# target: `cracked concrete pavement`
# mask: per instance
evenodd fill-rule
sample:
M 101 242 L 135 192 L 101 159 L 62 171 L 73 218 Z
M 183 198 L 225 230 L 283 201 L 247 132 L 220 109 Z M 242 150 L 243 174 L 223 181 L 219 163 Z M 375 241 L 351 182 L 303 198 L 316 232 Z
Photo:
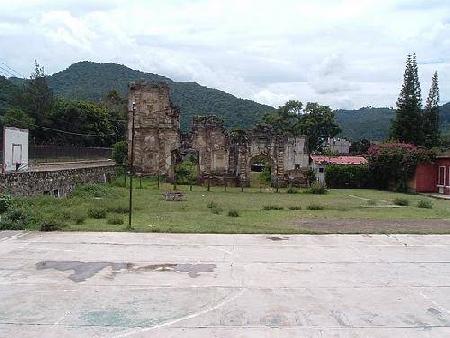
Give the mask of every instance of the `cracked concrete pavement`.
M 297 337 L 393 337 L 435 337 L 450 336 L 450 235 L 282 235 L 149 234 L 135 233 L 49 233 L 0 231 L 0 337 Z

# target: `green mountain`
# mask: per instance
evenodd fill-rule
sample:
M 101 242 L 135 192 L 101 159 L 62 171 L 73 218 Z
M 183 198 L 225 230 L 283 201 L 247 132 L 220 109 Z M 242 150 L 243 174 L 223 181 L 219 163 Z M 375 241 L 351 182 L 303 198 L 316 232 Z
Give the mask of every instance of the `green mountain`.
M 395 109 L 391 108 L 384 108 L 364 107 L 357 110 L 336 110 L 335 113 L 336 119 L 342 130 L 342 136 L 352 139 L 352 140 L 365 139 L 376 141 L 380 141 L 389 137 L 390 125 L 395 116 Z M 443 133 L 450 132 L 450 102 L 443 105 L 440 109 L 440 119 Z
M 250 127 L 260 120 L 265 113 L 275 108 L 249 100 L 241 99 L 222 91 L 202 86 L 194 82 L 176 82 L 166 77 L 155 74 L 143 72 L 131 69 L 123 65 L 107 63 L 79 62 L 62 71 L 48 77 L 49 86 L 53 89 L 55 94 L 72 99 L 99 101 L 103 99 L 108 92 L 114 89 L 118 91 L 122 96 L 126 96 L 128 83 L 132 81 L 143 80 L 154 83 L 159 82 L 164 82 L 168 84 L 171 90 L 171 98 L 173 103 L 181 109 L 181 123 L 183 130 L 189 128 L 193 115 L 215 114 L 223 118 L 227 127 Z
M 155 83 L 164 82 L 168 84 L 171 89 L 171 96 L 173 103 L 181 108 L 181 123 L 184 130 L 188 129 L 194 115 L 215 114 L 224 119 L 226 127 L 239 127 L 244 128 L 251 127 L 261 120 L 265 113 L 274 109 L 270 106 L 260 104 L 250 100 L 241 99 L 222 91 L 202 86 L 194 82 L 176 82 L 166 77 L 155 74 L 138 71 L 119 64 L 107 63 L 79 62 L 62 71 L 48 77 L 49 86 L 53 89 L 55 94 L 70 99 L 88 100 L 97 102 L 103 100 L 109 91 L 116 89 L 122 96 L 126 96 L 128 83 L 132 81 L 143 80 Z M 395 115 L 395 110 L 391 108 L 383 108 L 365 107 L 357 110 L 335 110 L 336 119 L 342 130 L 342 136 L 355 140 L 365 138 L 370 140 L 379 141 L 388 138 L 391 121 Z M 0 115 L 13 104 L 19 89 L 26 79 L 14 78 L 6 79 L 0 76 Z M 450 134 L 450 102 L 441 107 L 441 118 L 443 134 Z

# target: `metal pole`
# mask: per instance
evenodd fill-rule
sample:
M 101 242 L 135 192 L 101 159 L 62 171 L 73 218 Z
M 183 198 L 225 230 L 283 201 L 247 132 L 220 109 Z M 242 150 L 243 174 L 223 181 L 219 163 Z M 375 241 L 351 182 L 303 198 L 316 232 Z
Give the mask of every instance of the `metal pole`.
M 130 175 L 130 179 L 129 196 L 129 214 L 128 225 L 128 229 L 131 229 L 132 211 L 132 190 L 133 192 L 132 182 L 134 171 L 134 148 L 135 126 L 135 113 L 136 109 L 135 106 L 135 102 L 133 102 L 132 107 L 132 117 L 131 144 L 130 165 L 129 171 Z

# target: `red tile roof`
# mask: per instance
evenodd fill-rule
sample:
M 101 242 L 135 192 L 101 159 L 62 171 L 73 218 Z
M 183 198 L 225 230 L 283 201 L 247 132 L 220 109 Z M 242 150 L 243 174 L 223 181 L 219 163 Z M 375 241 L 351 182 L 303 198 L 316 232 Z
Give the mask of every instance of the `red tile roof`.
M 348 165 L 357 165 L 366 164 L 369 162 L 364 157 L 360 156 L 334 156 L 314 155 L 309 156 L 311 157 L 312 161 L 316 163 L 317 164 L 327 164 Z

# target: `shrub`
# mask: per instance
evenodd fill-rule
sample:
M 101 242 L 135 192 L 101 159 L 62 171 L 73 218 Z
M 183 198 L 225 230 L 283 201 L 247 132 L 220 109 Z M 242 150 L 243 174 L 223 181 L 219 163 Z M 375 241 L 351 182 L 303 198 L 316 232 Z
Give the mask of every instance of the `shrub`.
M 209 203 L 208 201 L 207 208 L 212 209 L 218 207 L 217 203 L 213 201 L 210 201 Z
M 432 209 L 433 207 L 433 205 L 431 201 L 429 200 L 419 200 L 417 204 L 417 207 L 420 208 Z
M 287 208 L 290 210 L 302 210 L 302 207 L 300 206 L 291 206 Z
M 70 213 L 69 214 L 69 218 L 74 221 L 77 225 L 83 224 L 87 217 L 86 213 L 80 210 L 75 210 Z
M 107 213 L 107 209 L 106 208 L 102 208 L 94 207 L 95 208 L 90 208 L 88 211 L 88 215 L 90 218 L 99 219 L 106 218 Z
M 0 222 L 0 230 L 24 230 L 32 223 L 32 219 L 31 215 L 28 210 L 21 208 L 9 208 L 2 216 Z
M 314 194 L 326 194 L 327 191 L 326 188 L 325 184 L 322 183 L 318 181 L 315 181 L 308 190 L 309 193 Z
M 211 212 L 214 214 L 221 214 L 223 210 L 222 208 L 218 206 L 213 206 L 215 207 L 211 208 Z
M 10 195 L 4 194 L 0 196 L 0 214 L 2 214 L 6 212 L 10 207 L 12 204 L 12 198 Z
M 383 144 L 370 146 L 368 153 L 370 176 L 374 186 L 380 189 L 391 189 L 406 192 L 408 188 L 408 181 L 414 174 L 416 167 L 419 163 L 428 163 L 434 160 L 436 154 L 431 150 L 418 147 L 411 144 L 401 143 L 387 143 Z
M 122 215 L 118 214 L 110 214 L 107 219 L 107 224 L 114 225 L 119 225 L 124 224 L 124 220 Z
M 227 215 L 230 217 L 239 217 L 239 213 L 238 210 L 232 209 L 229 210 Z
M 287 190 L 287 193 L 290 194 L 296 194 L 298 192 L 295 188 L 291 187 L 290 186 Z
M 108 186 L 104 184 L 84 184 L 86 185 L 81 185 L 77 186 L 73 194 L 71 195 L 86 198 L 100 197 L 104 197 L 108 195 L 109 194 L 108 187 Z
M 129 207 L 121 204 L 114 204 L 106 207 L 107 211 L 119 214 L 127 214 L 129 211 Z
M 52 231 L 56 231 L 62 229 L 62 224 L 61 220 L 60 220 L 53 218 L 46 217 L 38 221 L 39 226 L 39 230 L 45 232 Z
M 325 177 L 326 185 L 331 188 L 361 188 L 369 186 L 369 169 L 367 165 L 327 165 L 325 172 Z
M 264 206 L 263 209 L 264 210 L 281 210 L 285 209 L 281 206 L 271 205 L 266 205 L 268 206 Z
M 395 205 L 402 206 L 408 206 L 409 204 L 409 200 L 405 198 L 397 198 L 393 200 L 393 202 Z
M 176 166 L 175 171 L 176 183 L 181 184 L 194 184 L 196 183 L 197 173 L 197 164 L 195 159 L 193 157 L 182 162 Z
M 112 156 L 115 162 L 119 165 L 125 165 L 127 161 L 127 155 L 128 151 L 127 142 L 125 141 L 120 141 L 116 143 L 113 146 Z
M 307 209 L 310 210 L 324 210 L 325 208 L 325 207 L 319 204 L 311 204 L 307 206 Z

